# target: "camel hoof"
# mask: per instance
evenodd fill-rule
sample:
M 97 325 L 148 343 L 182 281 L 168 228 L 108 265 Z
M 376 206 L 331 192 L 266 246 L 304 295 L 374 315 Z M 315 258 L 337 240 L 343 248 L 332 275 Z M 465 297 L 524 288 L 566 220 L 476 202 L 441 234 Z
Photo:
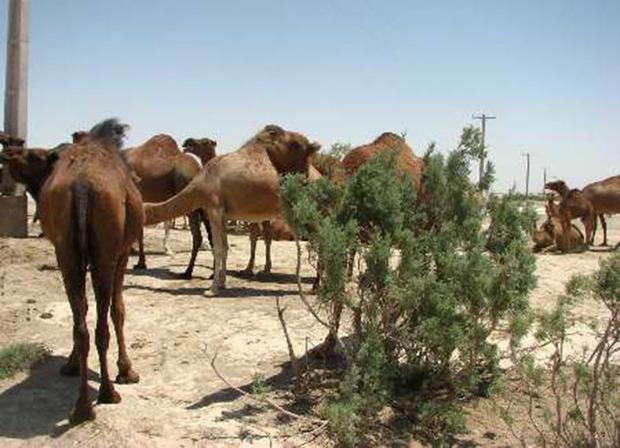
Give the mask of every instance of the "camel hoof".
M 105 390 L 101 389 L 99 393 L 98 403 L 105 404 L 116 404 L 121 402 L 121 397 L 119 393 L 113 389 L 108 388 Z
M 237 270 L 237 274 L 239 277 L 246 278 L 250 278 L 254 276 L 254 274 L 253 270 L 249 269 L 246 268 L 246 269 L 238 271 Z
M 124 373 L 119 373 L 116 378 L 116 383 L 119 384 L 133 384 L 138 383 L 140 378 L 138 373 L 131 369 Z
M 176 276 L 180 279 L 191 280 L 192 278 L 192 271 L 186 271 L 183 273 Z
M 214 283 L 213 284 L 211 288 L 212 293 L 216 296 L 218 295 L 225 290 L 226 290 L 226 286 L 224 285 L 218 285 Z
M 60 372 L 62 375 L 66 376 L 70 376 L 74 377 L 79 375 L 80 371 L 79 365 L 75 365 L 70 363 L 67 363 L 61 367 Z
M 84 406 L 76 407 L 69 417 L 69 421 L 72 425 L 76 425 L 90 420 L 94 420 L 96 418 L 96 414 L 90 402 Z
M 147 266 L 145 262 L 138 262 L 133 266 L 133 270 L 143 270 L 147 269 Z

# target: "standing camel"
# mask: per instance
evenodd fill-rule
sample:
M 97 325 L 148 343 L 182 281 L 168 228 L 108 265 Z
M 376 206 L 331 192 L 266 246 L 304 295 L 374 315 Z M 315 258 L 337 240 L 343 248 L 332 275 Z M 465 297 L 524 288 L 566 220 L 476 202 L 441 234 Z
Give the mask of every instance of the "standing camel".
M 89 335 L 86 318 L 88 308 L 85 289 L 87 268 L 90 267 L 97 308 L 96 345 L 99 356 L 101 382 L 98 399 L 99 403 L 119 403 L 121 398 L 114 388 L 108 372 L 107 355 L 109 340 L 108 316 L 110 308 L 119 350 L 118 365 L 119 373 L 116 379 L 117 383 L 134 383 L 139 381 L 139 376 L 133 369 L 126 350 L 124 331 L 125 311 L 122 294 L 123 279 L 131 245 L 140 235 L 144 218 L 140 194 L 132 180 L 129 169 L 119 151 L 126 127 L 113 119 L 98 123 L 81 143 L 68 146 L 58 160 L 40 192 L 41 222 L 45 235 L 54 245 L 57 259 L 73 314 L 74 327 L 73 331 L 74 345 L 68 361 L 61 371 L 65 375 L 80 375 L 79 395 L 70 422 L 75 423 L 96 418 L 89 398 L 87 380 L 88 369 Z
M 602 246 L 607 246 L 607 227 L 604 215 L 620 213 L 620 176 L 613 176 L 598 182 L 591 183 L 585 186 L 582 190 L 583 195 L 593 205 L 595 214 L 599 217 L 603 231 L 603 241 Z M 593 245 L 594 235 L 596 228 L 596 223 L 595 221 L 592 239 L 589 243 Z
M 288 224 L 283 210 L 280 211 L 279 215 L 268 221 L 261 223 L 250 223 L 250 258 L 247 267 L 241 272 L 245 275 L 251 276 L 253 273 L 255 262 L 256 247 L 258 238 L 262 234 L 265 245 L 265 263 L 263 272 L 267 274 L 271 273 L 272 262 L 271 261 L 271 246 L 272 240 L 287 240 L 291 241 L 295 239 L 295 234 Z M 315 168 L 313 164 L 310 164 L 308 170 L 308 180 L 312 182 L 321 178 L 322 174 Z
M 160 134 L 151 138 L 143 144 L 133 148 L 129 148 L 124 151 L 125 158 L 137 180 L 137 185 L 144 202 L 159 202 L 164 201 L 172 197 L 183 189 L 208 161 L 215 157 L 216 142 L 207 138 L 199 139 L 190 138 L 184 141 L 184 152 L 180 151 L 176 142 L 170 135 Z M 191 278 L 197 255 L 202 243 L 202 236 L 199 223 L 203 222 L 211 242 L 210 228 L 200 209 L 188 214 L 192 239 L 192 251 L 189 263 L 181 278 Z M 146 259 L 144 251 L 143 233 L 139 239 L 139 257 L 134 269 L 146 269 Z M 168 245 L 168 239 L 171 223 L 166 220 L 165 225 L 164 249 L 167 254 L 173 254 Z M 73 134 L 74 141 L 79 141 L 87 134 L 82 131 Z
M 319 144 L 309 142 L 307 138 L 298 133 L 287 131 L 275 125 L 268 125 L 240 148 L 236 151 L 213 159 L 190 183 L 186 188 L 174 197 L 160 204 L 145 204 L 146 224 L 161 222 L 200 209 L 207 213 L 213 236 L 214 272 L 212 291 L 216 294 L 225 287 L 226 277 L 226 267 L 228 247 L 225 223 L 227 219 L 251 222 L 262 222 L 267 221 L 278 215 L 281 209 L 279 202 L 279 175 L 290 173 L 307 173 L 310 156 L 320 148 Z
M 569 238 L 571 221 L 577 218 L 581 218 L 584 224 L 586 243 L 591 243 L 593 236 L 593 231 L 596 219 L 596 213 L 592 204 L 579 189 L 569 189 L 565 182 L 560 180 L 545 183 L 545 189 L 557 192 L 561 197 L 558 214 L 563 228 L 562 232 L 565 238 Z M 565 241 L 564 247 L 569 247 L 569 241 Z

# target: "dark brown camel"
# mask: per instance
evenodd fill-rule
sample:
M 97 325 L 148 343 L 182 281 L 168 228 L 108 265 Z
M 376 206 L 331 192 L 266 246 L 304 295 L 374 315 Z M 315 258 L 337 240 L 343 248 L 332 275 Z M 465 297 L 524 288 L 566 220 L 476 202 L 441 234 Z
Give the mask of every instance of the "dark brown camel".
M 215 294 L 225 287 L 226 277 L 226 267 L 228 247 L 225 223 L 228 219 L 250 222 L 264 222 L 278 215 L 280 211 L 279 196 L 279 175 L 291 173 L 307 173 L 309 157 L 319 149 L 320 145 L 310 142 L 302 134 L 286 131 L 276 125 L 269 125 L 236 151 L 213 159 L 190 183 L 186 188 L 174 197 L 160 204 L 144 204 L 148 224 L 160 222 L 200 209 L 206 212 L 213 232 L 214 274 L 212 289 Z
M 547 220 L 534 233 L 532 237 L 534 243 L 533 250 L 535 252 L 559 250 L 563 252 L 578 252 L 588 249 L 585 243 L 583 233 L 574 225 L 571 224 L 569 239 L 565 238 L 558 208 L 554 203 L 553 198 L 549 198 L 546 207 Z M 569 245 L 565 246 L 567 239 Z
M 23 139 L 15 137 L 3 132 L 0 132 L 0 145 L 3 149 L 14 148 L 24 148 L 25 143 Z M 5 173 L 7 173 L 8 169 L 6 166 L 0 166 L 0 194 L 14 194 L 14 186 L 9 184 L 6 178 Z M 0 161 L 0 165 L 5 162 Z
M 87 305 L 85 286 L 87 268 L 90 267 L 97 308 L 96 346 L 99 355 L 101 380 L 98 401 L 102 403 L 118 403 L 121 399 L 110 379 L 107 361 L 109 338 L 108 315 L 110 311 L 115 329 L 119 352 L 118 363 L 119 373 L 116 379 L 118 383 L 137 383 L 140 377 L 133 369 L 126 350 L 124 331 L 125 311 L 122 294 L 123 279 L 131 245 L 140 235 L 144 218 L 140 193 L 134 184 L 128 167 L 119 151 L 126 127 L 115 120 L 106 120 L 93 127 L 88 137 L 78 144 L 69 145 L 58 160 L 40 192 L 41 222 L 46 237 L 53 243 L 73 315 L 74 325 L 74 346 L 68 361 L 61 371 L 65 375 L 80 375 L 79 397 L 69 421 L 76 423 L 96 418 L 89 398 L 87 380 L 88 370 L 89 334 L 86 321 Z
M 216 142 L 207 138 L 199 139 L 190 138 L 185 140 L 182 153 L 178 147 L 176 142 L 170 135 L 162 134 L 153 137 L 140 146 L 124 150 L 124 154 L 128 163 L 137 179 L 137 185 L 144 202 L 162 202 L 172 197 L 183 189 L 208 161 L 215 157 Z M 203 222 L 211 242 L 210 228 L 201 211 L 197 210 L 188 215 L 192 237 L 192 251 L 189 263 L 181 278 L 191 278 L 197 255 L 203 240 L 199 224 Z M 143 235 L 139 239 L 139 259 L 134 268 L 139 269 L 146 269 L 146 261 L 144 252 Z M 170 225 L 166 221 L 165 228 L 164 248 L 167 254 L 172 253 L 167 244 Z M 73 134 L 74 141 L 78 141 L 84 136 L 84 132 L 77 132 Z

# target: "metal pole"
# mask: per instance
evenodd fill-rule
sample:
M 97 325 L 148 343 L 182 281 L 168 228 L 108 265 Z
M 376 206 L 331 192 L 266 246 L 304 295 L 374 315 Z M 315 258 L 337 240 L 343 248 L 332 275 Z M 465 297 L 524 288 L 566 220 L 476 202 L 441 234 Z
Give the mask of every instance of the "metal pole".
M 29 34 L 29 13 L 30 5 L 29 0 L 9 0 L 8 22 L 6 80 L 4 111 L 4 131 L 13 136 L 18 137 L 26 141 L 27 137 L 27 109 Z M 4 172 L 2 189 L 15 190 L 15 184 L 8 174 Z
M 482 115 L 478 116 L 471 116 L 475 119 L 480 119 L 482 123 L 481 127 L 482 129 L 482 150 L 480 155 L 479 168 L 479 183 L 481 186 L 484 173 L 484 167 L 485 151 L 486 147 L 485 143 L 486 127 L 486 120 L 492 119 L 496 119 L 496 117 L 487 115 L 483 113 Z

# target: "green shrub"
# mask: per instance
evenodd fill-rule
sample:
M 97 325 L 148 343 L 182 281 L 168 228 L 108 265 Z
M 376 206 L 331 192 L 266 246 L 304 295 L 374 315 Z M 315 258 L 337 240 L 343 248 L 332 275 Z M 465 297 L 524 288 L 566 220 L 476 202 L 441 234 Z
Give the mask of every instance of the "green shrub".
M 27 370 L 37 362 L 43 359 L 49 352 L 42 344 L 36 343 L 20 343 L 4 347 L 0 349 L 0 380 L 11 377 L 20 371 Z

